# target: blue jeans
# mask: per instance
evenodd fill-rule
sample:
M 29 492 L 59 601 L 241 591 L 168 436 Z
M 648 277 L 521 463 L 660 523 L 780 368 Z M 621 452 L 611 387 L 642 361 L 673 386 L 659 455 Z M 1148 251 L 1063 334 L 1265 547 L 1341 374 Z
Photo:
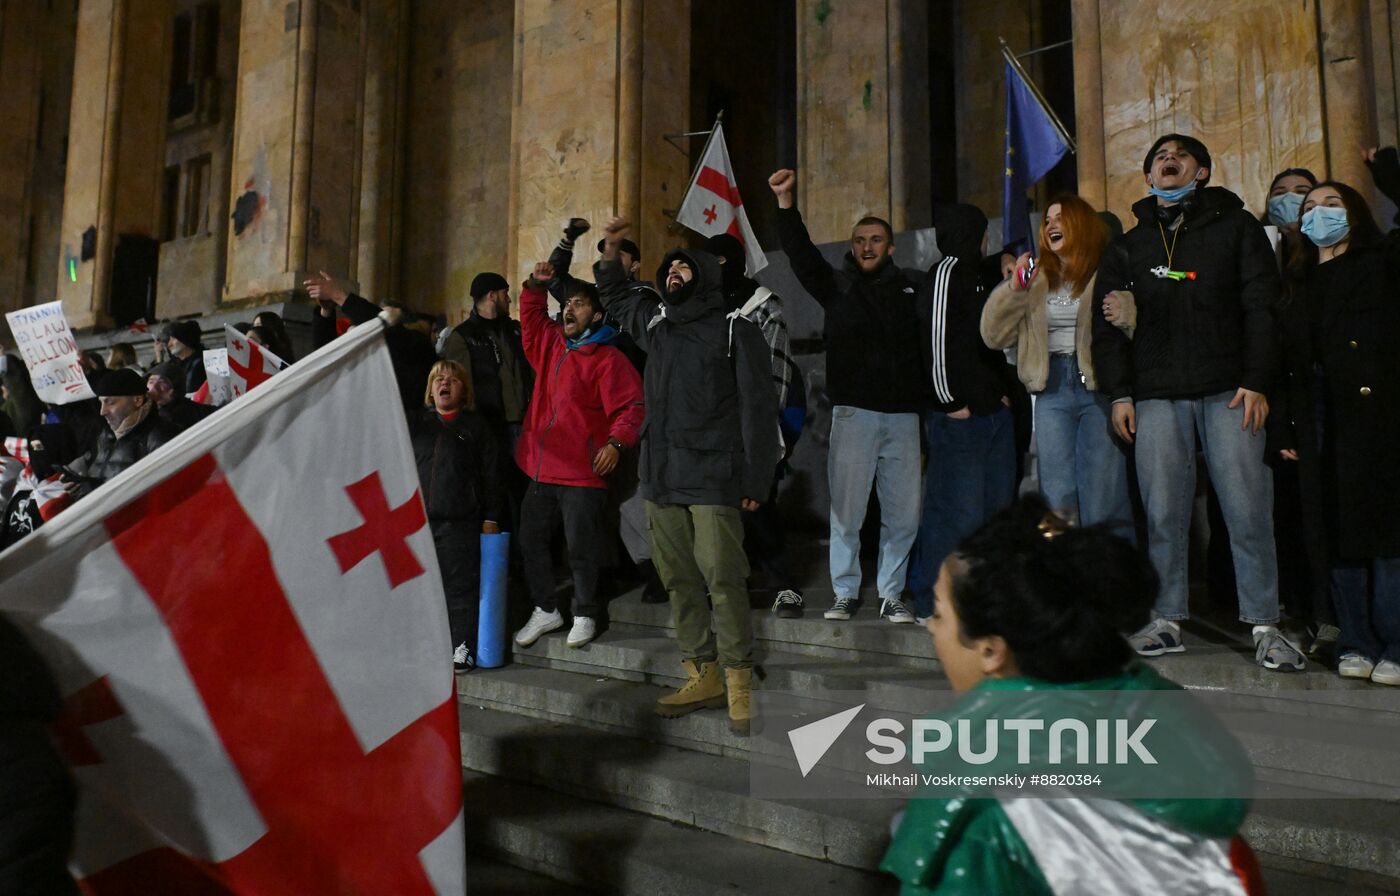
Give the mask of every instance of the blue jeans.
M 1162 582 L 1155 614 L 1166 620 L 1188 619 L 1188 539 L 1196 481 L 1195 444 L 1199 437 L 1228 531 L 1237 584 L 1241 621 L 1253 624 L 1275 624 L 1279 617 L 1277 562 L 1272 528 L 1273 482 L 1264 458 L 1265 434 L 1242 430 L 1243 404 L 1230 410 L 1233 390 L 1197 399 L 1156 399 L 1139 402 L 1136 409 L 1135 459 L 1147 520 L 1150 559 Z
M 1356 652 L 1374 662 L 1384 660 L 1400 662 L 1400 556 L 1333 566 L 1331 576 L 1336 612 L 1341 633 L 1338 643 L 1338 656 Z
M 1124 446 L 1112 435 L 1110 401 L 1104 396 L 1086 389 L 1074 355 L 1051 355 L 1046 388 L 1035 396 L 1034 422 L 1040 490 L 1050 507 L 1082 526 L 1113 522 L 1115 532 L 1135 542 Z
M 1008 506 L 1014 500 L 1016 468 L 1014 426 L 1009 408 L 1002 407 L 992 414 L 959 420 L 937 411 L 926 415 L 928 454 L 922 516 L 912 557 L 909 584 L 914 597 L 914 614 L 921 618 L 932 615 L 933 591 L 941 564 L 961 540 L 974 532 L 991 516 Z
M 919 512 L 918 498 L 919 456 L 918 414 L 889 414 L 840 405 L 833 407 L 828 460 L 828 476 L 831 499 L 829 564 L 835 598 L 857 598 L 861 582 L 860 536 L 873 482 L 879 502 L 881 522 L 877 584 L 880 597 L 898 598 L 904 588 L 910 547 L 917 531 Z

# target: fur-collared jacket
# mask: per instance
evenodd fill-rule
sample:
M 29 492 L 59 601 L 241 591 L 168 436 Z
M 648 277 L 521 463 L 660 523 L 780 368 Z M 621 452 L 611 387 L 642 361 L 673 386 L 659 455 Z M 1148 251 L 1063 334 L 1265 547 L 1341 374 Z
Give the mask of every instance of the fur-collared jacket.
M 1013 291 L 1010 279 L 996 287 L 986 302 L 981 318 L 980 333 L 987 346 L 994 349 L 1015 348 L 1015 362 L 1019 379 L 1032 394 L 1043 391 L 1048 380 L 1049 360 L 1047 310 L 1048 280 L 1044 275 L 1034 277 L 1025 290 Z M 1076 354 L 1088 391 L 1098 391 L 1092 356 L 1092 325 L 1095 278 L 1091 277 L 1087 285 L 1077 293 L 1078 304 L 1075 337 Z M 1123 313 L 1117 325 L 1131 339 L 1136 322 L 1136 305 L 1130 293 L 1121 290 Z

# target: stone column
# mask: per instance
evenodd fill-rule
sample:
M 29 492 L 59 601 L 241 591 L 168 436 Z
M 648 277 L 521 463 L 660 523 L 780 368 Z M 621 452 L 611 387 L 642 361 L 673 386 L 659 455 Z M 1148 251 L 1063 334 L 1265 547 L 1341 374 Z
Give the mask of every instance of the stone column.
M 1096 209 L 1106 209 L 1108 198 L 1104 129 L 1104 98 L 1102 48 L 1100 40 L 1099 0 L 1073 0 L 1072 12 L 1075 94 L 1076 159 L 1079 195 Z
M 33 36 L 40 31 L 41 6 L 31 3 L 11 3 L 0 8 L 0 169 L 9 174 L 0 180 L 0 313 L 21 307 L 28 245 L 30 192 L 33 184 L 32 172 L 35 154 L 35 134 L 40 102 L 42 63 L 39 46 Z
M 224 302 L 257 301 L 294 292 L 308 273 L 323 269 L 343 278 L 352 272 L 358 248 L 353 234 L 358 203 L 356 165 L 359 151 L 363 24 L 360 3 L 343 0 L 244 0 L 240 27 L 238 113 L 234 138 L 231 191 L 234 222 L 228 245 L 228 272 L 223 296 Z
M 353 275 L 368 295 L 379 297 L 400 295 L 398 262 L 402 235 L 402 180 L 409 78 L 409 4 L 401 0 L 383 0 L 365 5 L 369 20 L 366 29 L 364 95 L 357 243 L 358 257 Z
M 57 294 L 73 327 L 110 324 L 107 306 L 114 247 L 118 233 L 153 235 L 157 224 L 159 188 L 163 157 L 166 74 L 165 43 L 173 10 L 170 0 L 83 0 L 79 6 L 65 196 L 61 239 L 65 258 L 57 279 Z M 91 259 L 83 260 L 84 232 L 93 229 Z
M 1360 156 L 1361 149 L 1377 144 L 1376 91 L 1371 63 L 1371 45 L 1368 33 L 1370 19 L 1365 0 L 1319 0 L 1320 51 L 1322 55 L 1323 94 L 1325 103 L 1325 127 L 1328 164 L 1331 177 L 1353 186 L 1370 198 L 1380 197 L 1373 188 L 1369 172 Z
M 688 129 L 688 65 L 677 64 L 676 55 L 684 53 L 690 3 L 677 0 L 643 4 L 640 0 L 583 0 L 563 5 L 544 0 L 517 0 L 515 11 L 515 74 L 512 140 L 507 278 L 518 283 L 534 261 L 545 259 L 558 240 L 561 225 L 569 216 L 586 216 L 598 226 L 619 210 L 632 215 L 646 264 L 657 259 L 667 234 L 655 232 L 661 206 L 676 208 L 684 182 L 684 159 L 662 141 L 664 132 Z M 591 263 L 593 252 L 580 252 L 580 265 Z

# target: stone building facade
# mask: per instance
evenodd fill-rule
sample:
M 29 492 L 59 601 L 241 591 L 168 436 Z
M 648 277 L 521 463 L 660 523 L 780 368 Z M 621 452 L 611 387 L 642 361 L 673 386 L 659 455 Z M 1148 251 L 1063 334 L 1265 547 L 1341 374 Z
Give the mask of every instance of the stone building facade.
M 1000 207 L 1004 89 L 998 37 L 1018 51 L 1073 40 L 1027 59 L 1031 72 L 1076 133 L 1080 149 L 1040 189 L 1070 188 L 1122 216 L 1141 193 L 1140 158 L 1155 134 L 1173 129 L 1200 135 L 1215 152 L 1215 179 L 1260 208 L 1272 173 L 1296 164 L 1368 187 L 1359 149 L 1400 140 L 1395 55 L 1400 0 L 1225 0 L 1185 6 L 1158 0 L 269 0 L 3 0 L 0 4 L 0 311 L 60 298 L 74 327 L 92 333 L 144 318 L 214 315 L 298 300 L 298 283 L 322 269 L 379 298 L 397 297 L 422 310 L 461 316 L 473 274 L 493 268 L 514 281 L 549 251 L 570 214 L 600 221 L 617 210 L 635 218 L 646 267 L 685 236 L 671 223 L 702 141 L 673 135 L 705 129 L 722 108 L 743 194 L 763 240 L 773 245 L 766 173 L 795 162 L 802 205 L 818 241 L 841 239 L 858 214 L 886 215 L 899 230 L 929 226 L 934 201 L 973 201 L 995 217 Z

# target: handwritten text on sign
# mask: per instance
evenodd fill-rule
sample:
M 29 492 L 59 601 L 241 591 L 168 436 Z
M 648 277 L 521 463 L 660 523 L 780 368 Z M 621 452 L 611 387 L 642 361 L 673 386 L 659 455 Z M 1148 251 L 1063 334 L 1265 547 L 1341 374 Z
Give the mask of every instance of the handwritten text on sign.
M 95 397 L 80 365 L 78 347 L 62 311 L 61 303 L 56 301 L 9 312 L 6 316 L 18 348 L 28 367 L 35 390 L 43 401 L 52 404 L 65 404 Z

